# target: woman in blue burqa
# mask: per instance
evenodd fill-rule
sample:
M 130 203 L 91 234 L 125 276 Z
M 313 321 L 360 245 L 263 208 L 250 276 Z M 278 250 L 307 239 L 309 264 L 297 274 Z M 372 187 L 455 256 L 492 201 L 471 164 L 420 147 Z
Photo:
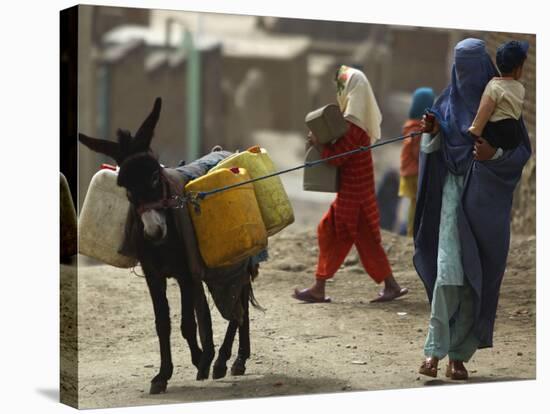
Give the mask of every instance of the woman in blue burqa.
M 505 151 L 493 147 L 481 137 L 476 141 L 467 132 L 476 113 L 485 85 L 498 72 L 486 51 L 484 41 L 476 39 L 465 39 L 455 46 L 451 83 L 443 92 L 432 108 L 434 120 L 424 116 L 423 123 L 425 132 L 422 136 L 417 204 L 414 231 L 415 250 L 413 262 L 419 275 L 425 285 L 431 305 L 430 321 L 424 349 L 425 358 L 419 373 L 433 377 L 437 375 L 437 362 L 448 355 L 447 376 L 453 379 L 468 379 L 468 373 L 464 365 L 478 348 L 491 347 L 500 286 L 505 269 L 509 246 L 512 199 L 514 190 L 521 176 L 522 170 L 531 153 L 527 131 L 521 120 L 522 144 L 513 150 Z

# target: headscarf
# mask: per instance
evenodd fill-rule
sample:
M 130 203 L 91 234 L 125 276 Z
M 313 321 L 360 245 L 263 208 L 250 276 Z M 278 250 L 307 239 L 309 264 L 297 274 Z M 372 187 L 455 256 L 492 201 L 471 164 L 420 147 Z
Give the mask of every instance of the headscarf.
M 474 142 L 468 132 L 477 111 L 482 94 L 486 85 L 491 78 L 497 75 L 497 71 L 491 59 L 486 50 L 484 41 L 472 38 L 468 38 L 455 45 L 451 84 L 443 92 L 434 105 L 433 111 L 439 122 L 444 136 L 442 141 L 444 158 L 448 168 L 454 175 L 464 175 L 472 160 L 472 149 Z
M 373 141 L 381 138 L 381 130 L 380 125 L 382 120 L 382 116 L 369 81 L 363 72 L 357 69 L 342 65 L 339 69 L 336 76 L 337 90 L 337 100 L 340 108 L 345 118 L 362 129 L 367 132 Z
M 435 97 L 433 89 L 428 87 L 422 87 L 415 90 L 412 97 L 412 103 L 409 112 L 409 119 L 421 119 L 423 114 L 425 110 L 432 107 Z

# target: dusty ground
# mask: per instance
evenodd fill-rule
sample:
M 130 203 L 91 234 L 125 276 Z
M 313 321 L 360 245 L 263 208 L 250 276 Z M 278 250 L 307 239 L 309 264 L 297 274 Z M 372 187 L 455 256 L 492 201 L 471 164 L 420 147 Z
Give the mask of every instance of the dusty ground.
M 255 294 L 267 312 L 252 311 L 251 331 L 252 353 L 245 376 L 197 382 L 187 347 L 179 334 L 179 294 L 174 282 L 169 282 L 169 298 L 172 304 L 173 326 L 172 341 L 175 369 L 166 394 L 152 396 L 148 394 L 149 382 L 159 368 L 159 357 L 151 304 L 144 279 L 132 275 L 127 271 L 103 265 L 82 264 L 78 273 L 79 315 L 78 345 L 80 353 L 79 386 L 81 408 L 137 405 L 313 393 L 347 392 L 361 390 L 408 388 L 450 383 L 440 371 L 440 379 L 430 381 L 416 373 L 421 360 L 429 310 L 424 290 L 411 265 L 412 245 L 408 239 L 384 233 L 384 240 L 398 282 L 410 288 L 410 295 L 389 304 L 369 304 L 379 288 L 366 276 L 352 253 L 329 287 L 328 293 L 334 300 L 329 304 L 302 304 L 291 298 L 290 293 L 295 286 L 305 286 L 312 281 L 317 251 L 314 232 L 291 227 L 270 240 L 270 261 L 263 265 L 260 276 L 255 285 Z M 495 348 L 479 351 L 468 365 L 474 382 L 535 379 L 535 237 L 515 237 L 512 244 L 507 272 L 502 288 L 495 337 Z M 212 308 L 216 346 L 221 343 L 226 324 Z M 62 285 L 67 288 L 70 276 L 75 274 L 74 265 L 62 265 Z M 71 325 L 62 335 L 75 330 Z

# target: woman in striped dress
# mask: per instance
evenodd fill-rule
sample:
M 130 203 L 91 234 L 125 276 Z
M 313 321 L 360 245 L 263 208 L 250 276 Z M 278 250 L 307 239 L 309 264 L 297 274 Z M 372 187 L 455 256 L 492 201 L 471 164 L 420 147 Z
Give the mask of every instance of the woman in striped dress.
M 393 276 L 391 268 L 381 242 L 378 207 L 376 198 L 371 151 L 366 151 L 335 159 L 327 162 L 339 167 L 339 190 L 336 198 L 318 226 L 319 255 L 315 281 L 311 287 L 301 290 L 295 289 L 293 297 L 306 302 L 329 302 L 331 298 L 325 297 L 325 283 L 337 272 L 353 245 L 355 245 L 364 268 L 371 278 L 378 283 L 384 282 L 384 287 L 372 302 L 389 301 L 406 294 L 408 290 L 400 287 Z M 335 143 L 321 146 L 310 132 L 309 141 L 320 149 L 324 158 L 355 149 L 360 146 L 367 146 L 380 137 L 380 125 L 382 117 L 368 80 L 363 72 L 347 66 L 341 66 L 336 73 L 337 95 L 338 104 L 348 124 L 348 132 Z

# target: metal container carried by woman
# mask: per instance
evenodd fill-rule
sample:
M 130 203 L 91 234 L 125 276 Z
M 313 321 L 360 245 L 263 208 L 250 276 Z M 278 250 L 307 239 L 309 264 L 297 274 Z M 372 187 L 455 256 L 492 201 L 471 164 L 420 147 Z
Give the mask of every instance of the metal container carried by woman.
M 60 254 L 61 258 L 67 258 L 76 254 L 77 252 L 77 218 L 75 209 L 68 183 L 64 175 L 60 172 Z
M 257 181 L 253 183 L 254 191 L 267 232 L 268 236 L 272 236 L 294 222 L 294 215 L 292 207 L 281 180 L 278 176 L 266 179 Z M 238 167 L 246 169 L 252 179 L 267 175 L 276 171 L 273 163 L 266 150 L 258 146 L 254 146 L 243 152 L 235 154 L 225 159 L 210 171 L 212 172 L 224 168 Z
M 310 131 L 317 137 L 319 143 L 324 144 L 334 142 L 347 133 L 348 126 L 337 104 L 329 104 L 307 114 L 305 118 L 305 122 Z
M 303 189 L 306 191 L 329 192 L 337 192 L 339 187 L 339 179 L 338 168 L 325 162 L 323 162 L 311 167 L 304 168 L 303 183 Z M 322 159 L 321 155 L 317 148 L 311 145 L 306 151 L 305 163 L 312 162 Z
M 256 254 L 267 247 L 267 233 L 256 198 L 253 185 L 249 183 L 235 188 L 210 195 L 200 201 L 199 209 L 190 204 L 189 209 L 201 255 L 207 267 L 213 268 L 231 265 Z M 239 183 L 249 180 L 250 176 L 246 170 L 241 168 L 220 168 L 188 183 L 185 188 L 185 192 L 204 192 Z
M 305 118 L 305 122 L 310 131 L 318 140 L 320 144 L 334 143 L 347 132 L 348 126 L 338 106 L 334 104 L 329 104 L 307 114 Z M 303 184 L 304 191 L 338 192 L 338 168 L 327 163 L 320 163 L 312 167 L 304 169 Z M 317 148 L 311 146 L 306 148 L 306 153 L 305 162 L 313 162 L 321 159 L 321 154 Z
M 135 259 L 120 254 L 119 250 L 124 238 L 124 232 L 129 206 L 129 202 L 127 198 L 125 189 L 117 185 L 117 172 L 111 167 L 104 167 L 93 176 L 81 210 L 78 224 L 79 228 L 79 253 L 89 256 L 116 267 L 129 268 L 138 264 Z

